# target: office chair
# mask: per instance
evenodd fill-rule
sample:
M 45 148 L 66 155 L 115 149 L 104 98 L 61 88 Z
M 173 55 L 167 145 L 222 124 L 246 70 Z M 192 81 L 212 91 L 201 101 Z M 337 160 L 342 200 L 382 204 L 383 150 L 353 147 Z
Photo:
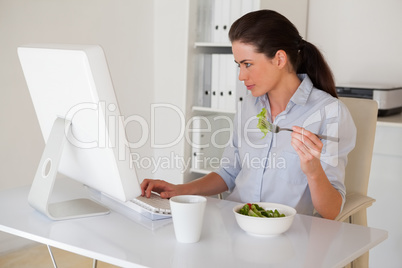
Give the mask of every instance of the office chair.
M 356 146 L 348 155 L 348 161 L 345 172 L 346 199 L 344 207 L 341 213 L 337 216 L 335 220 L 366 226 L 367 226 L 367 214 L 366 209 L 370 207 L 375 200 L 367 195 L 372 158 L 378 111 L 378 105 L 376 101 L 367 99 L 350 98 L 346 97 L 339 98 L 347 107 L 351 114 L 357 129 Z M 368 267 L 368 252 L 354 261 L 352 267 Z

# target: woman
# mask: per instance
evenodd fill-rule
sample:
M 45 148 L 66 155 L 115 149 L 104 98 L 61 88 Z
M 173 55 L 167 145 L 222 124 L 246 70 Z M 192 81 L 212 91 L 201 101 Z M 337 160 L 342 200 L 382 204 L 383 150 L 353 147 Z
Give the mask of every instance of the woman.
M 175 185 L 159 180 L 145 179 L 141 185 L 143 195 L 149 196 L 151 191 L 159 192 L 164 199 L 181 194 L 213 195 L 227 191 L 231 192 L 227 199 L 239 202 L 275 202 L 289 205 L 297 209 L 298 213 L 312 215 L 316 212 L 325 218 L 334 219 L 342 209 L 345 197 L 344 174 L 347 161 L 347 154 L 354 148 L 356 131 L 353 121 L 346 107 L 338 101 L 332 73 L 318 49 L 312 44 L 302 39 L 294 25 L 276 11 L 260 10 L 245 15 L 233 23 L 229 32 L 234 58 L 240 69 L 239 78 L 251 93 L 243 101 L 241 110 L 235 117 L 232 144 L 225 149 L 221 166 L 218 170 L 187 184 Z M 256 132 L 257 116 L 265 108 L 267 112 L 267 121 L 281 127 L 293 128 L 293 132 L 268 133 L 264 138 L 261 132 Z M 339 142 L 321 140 L 313 133 L 339 137 Z

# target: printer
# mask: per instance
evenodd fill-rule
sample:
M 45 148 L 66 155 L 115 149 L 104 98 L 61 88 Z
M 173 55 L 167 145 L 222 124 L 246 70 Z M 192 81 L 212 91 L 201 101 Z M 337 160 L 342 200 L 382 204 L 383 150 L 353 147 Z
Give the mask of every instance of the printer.
M 350 97 L 370 99 L 377 101 L 378 105 L 378 116 L 386 116 L 399 113 L 402 111 L 402 87 L 372 86 L 350 86 L 352 85 L 345 86 L 341 85 L 336 87 L 338 96 L 343 97 Z

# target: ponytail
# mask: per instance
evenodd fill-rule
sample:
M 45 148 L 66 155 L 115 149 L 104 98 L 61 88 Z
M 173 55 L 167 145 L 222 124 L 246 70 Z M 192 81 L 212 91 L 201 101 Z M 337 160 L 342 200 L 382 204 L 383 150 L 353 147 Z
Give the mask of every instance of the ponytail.
M 315 87 L 324 91 L 337 98 L 337 94 L 333 75 L 331 70 L 329 66 L 321 53 L 316 46 L 309 42 L 302 39 L 299 45 L 299 57 L 298 64 L 297 73 L 306 73 L 309 77 Z
M 337 98 L 337 96 L 334 79 L 331 70 L 317 47 L 301 38 L 297 29 L 287 18 L 275 11 L 269 10 L 258 10 L 247 14 L 235 21 L 232 25 L 229 32 L 229 38 L 231 42 L 237 41 L 252 45 L 256 48 L 256 52 L 265 54 L 269 58 L 273 58 L 278 50 L 284 50 L 287 54 L 290 63 L 293 67 L 296 73 L 306 73 L 310 78 L 315 87 L 324 91 Z

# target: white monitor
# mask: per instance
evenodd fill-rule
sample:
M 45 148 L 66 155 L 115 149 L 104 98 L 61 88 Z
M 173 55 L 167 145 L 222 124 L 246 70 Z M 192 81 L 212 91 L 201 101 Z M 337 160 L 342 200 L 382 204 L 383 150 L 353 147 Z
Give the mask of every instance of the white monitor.
M 140 189 L 135 170 L 130 167 L 130 152 L 127 144 L 124 121 L 120 113 L 104 53 L 100 46 L 93 45 L 32 44 L 19 47 L 18 52 L 22 68 L 46 145 L 30 191 L 28 200 L 32 206 L 52 219 L 65 219 L 109 213 L 107 209 L 89 200 L 70 200 L 66 202 L 53 204 L 48 201 L 58 172 L 119 200 L 126 201 L 140 195 Z

